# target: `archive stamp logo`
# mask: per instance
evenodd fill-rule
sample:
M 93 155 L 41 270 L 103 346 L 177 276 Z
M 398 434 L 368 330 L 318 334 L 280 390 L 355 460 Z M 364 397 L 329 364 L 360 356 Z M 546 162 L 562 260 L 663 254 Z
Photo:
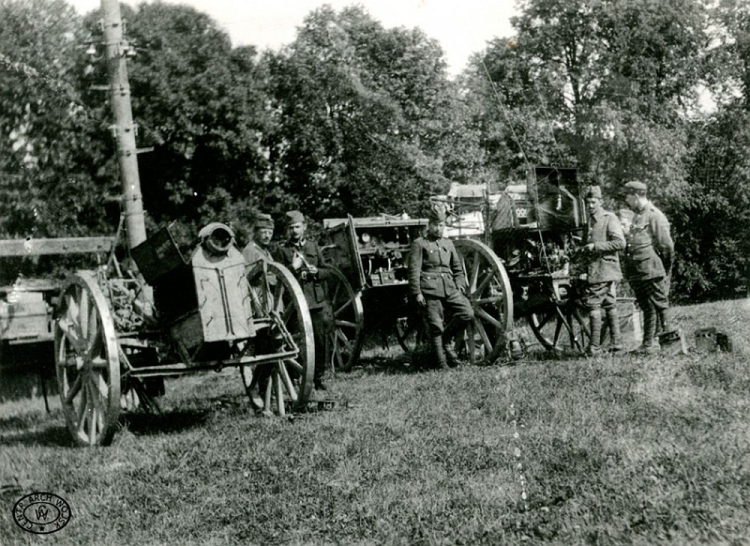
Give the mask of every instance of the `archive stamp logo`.
M 25 531 L 36 534 L 48 534 L 56 532 L 65 527 L 71 518 L 71 512 L 69 504 L 59 496 L 52 493 L 31 493 L 17 501 L 13 509 L 13 520 Z

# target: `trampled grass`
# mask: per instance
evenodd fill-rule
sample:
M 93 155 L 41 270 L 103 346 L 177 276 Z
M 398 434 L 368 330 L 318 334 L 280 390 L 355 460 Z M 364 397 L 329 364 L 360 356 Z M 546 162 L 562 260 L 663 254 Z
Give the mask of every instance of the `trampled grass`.
M 11 507 L 25 492 L 51 491 L 68 500 L 74 516 L 66 528 L 47 538 L 58 544 L 441 544 L 584 543 L 611 544 L 702 543 L 745 544 L 750 542 L 750 367 L 749 302 L 745 300 L 677 308 L 677 322 L 689 335 L 697 328 L 713 325 L 733 335 L 733 354 L 550 360 L 537 360 L 510 367 L 466 367 L 445 372 L 415 372 L 387 359 L 376 359 L 330 382 L 335 395 L 350 402 L 329 412 L 299 415 L 288 421 L 255 417 L 248 409 L 236 370 L 169 381 L 164 415 L 131 417 L 109 448 L 89 449 L 70 448 L 58 409 L 48 418 L 39 402 L 6 404 L 0 410 L 0 485 L 17 485 L 0 491 L 0 544 L 38 544 L 40 537 L 27 534 L 12 522 Z

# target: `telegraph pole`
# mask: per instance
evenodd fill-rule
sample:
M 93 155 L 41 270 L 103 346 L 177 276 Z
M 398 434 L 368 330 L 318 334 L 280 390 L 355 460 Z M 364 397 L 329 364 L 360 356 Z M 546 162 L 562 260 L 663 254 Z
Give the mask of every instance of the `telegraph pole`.
M 115 122 L 113 129 L 116 138 L 118 159 L 120 169 L 127 234 L 129 249 L 134 247 L 146 240 L 146 235 L 142 195 L 140 185 L 135 137 L 135 126 L 133 122 L 126 60 L 126 56 L 132 49 L 123 36 L 123 28 L 119 0 L 101 0 L 103 16 L 103 25 L 111 105 Z

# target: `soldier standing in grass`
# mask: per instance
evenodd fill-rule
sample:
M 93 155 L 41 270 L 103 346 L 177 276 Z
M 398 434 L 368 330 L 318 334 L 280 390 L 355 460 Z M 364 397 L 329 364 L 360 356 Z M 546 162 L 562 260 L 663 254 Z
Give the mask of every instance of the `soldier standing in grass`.
M 242 251 L 248 273 L 259 261 L 265 263 L 274 261 L 272 254 L 273 246 L 271 242 L 273 237 L 275 224 L 271 216 L 263 213 L 258 213 L 253 224 L 253 238 Z M 271 374 L 272 365 L 261 365 L 256 368 L 252 375 L 252 380 L 249 387 L 251 403 L 256 411 L 269 410 L 258 403 L 262 399 Z M 276 279 L 265 270 L 265 276 L 259 273 L 253 279 L 249 279 L 252 287 L 268 281 L 269 289 L 275 285 Z M 272 302 L 267 300 L 266 305 L 272 306 Z M 264 340 L 259 343 L 266 343 L 272 340 Z M 267 351 L 273 351 L 272 347 L 268 346 Z
M 273 237 L 275 224 L 271 216 L 260 212 L 256 217 L 253 227 L 253 239 L 242 251 L 243 256 L 248 267 L 252 266 L 259 261 L 273 261 L 272 254 L 271 241 Z
M 590 330 L 590 342 L 585 352 L 592 357 L 600 351 L 600 342 L 602 326 L 602 310 L 604 310 L 611 337 L 611 351 L 616 352 L 622 350 L 619 320 L 616 302 L 616 283 L 622 279 L 618 253 L 625 249 L 626 243 L 622 228 L 616 215 L 602 208 L 602 194 L 599 186 L 590 186 L 585 193 L 585 197 L 589 218 L 588 232 L 584 249 L 588 258 L 587 269 L 587 281 L 584 302 L 589 312 Z
M 458 364 L 458 358 L 452 346 L 452 338 L 464 328 L 475 316 L 470 303 L 465 295 L 466 287 L 466 279 L 458 254 L 452 241 L 443 237 L 446 216 L 442 208 L 432 207 L 428 216 L 427 235 L 412 241 L 409 259 L 409 292 L 420 308 L 426 312 L 431 344 L 436 356 L 438 365 L 442 369 L 448 368 L 446 354 L 452 365 Z M 444 329 L 444 308 L 447 308 L 453 317 L 449 330 Z
M 650 202 L 647 196 L 647 185 L 639 181 L 632 181 L 625 185 L 627 205 L 635 212 L 627 239 L 626 260 L 626 275 L 644 315 L 644 324 L 643 341 L 640 351 L 650 353 L 658 351 L 656 336 L 657 320 L 661 323 L 663 331 L 671 331 L 668 318 L 670 278 L 673 261 L 674 245 L 670 235 L 670 226 L 664 214 Z
M 299 281 L 305 295 L 313 323 L 315 350 L 314 387 L 318 390 L 328 390 L 323 381 L 326 365 L 331 356 L 326 338 L 333 332 L 333 313 L 326 288 L 327 271 L 319 268 L 326 265 L 320 248 L 317 243 L 306 238 L 307 226 L 304 215 L 298 210 L 287 212 L 289 223 L 287 240 L 275 250 L 274 255 L 280 263 L 288 267 Z

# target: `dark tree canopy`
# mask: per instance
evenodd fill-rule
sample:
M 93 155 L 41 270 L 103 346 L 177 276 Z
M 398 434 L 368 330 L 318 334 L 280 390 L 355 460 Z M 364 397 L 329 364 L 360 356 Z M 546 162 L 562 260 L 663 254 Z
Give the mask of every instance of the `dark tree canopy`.
M 192 238 L 200 225 L 215 219 L 233 224 L 243 242 L 258 209 L 280 218 L 288 208 L 300 208 L 313 219 L 407 212 L 421 215 L 428 196 L 443 192 L 451 182 L 504 184 L 522 179 L 534 164 L 577 166 L 582 180 L 603 185 L 609 206 L 621 207 L 617 188 L 630 179 L 646 180 L 653 198 L 673 222 L 678 255 L 674 282 L 677 297 L 726 297 L 747 286 L 750 255 L 743 233 L 750 227 L 746 150 L 750 144 L 750 6 L 741 0 L 521 0 L 512 36 L 491 39 L 484 50 L 474 53 L 461 77 L 449 79 L 441 46 L 417 28 L 386 28 L 360 6 L 336 10 L 326 5 L 309 13 L 293 41 L 277 52 L 258 53 L 253 46 L 233 47 L 227 34 L 209 16 L 188 6 L 156 2 L 122 9 L 138 55 L 128 63 L 138 146 L 154 150 L 138 156 L 149 229 L 176 220 L 184 240 Z M 84 55 L 88 43 L 100 41 L 97 12 L 81 18 L 62 0 L 0 0 L 0 237 L 100 235 L 113 232 L 118 222 L 120 186 L 106 93 L 96 88 L 107 82 L 101 49 L 93 60 Z M 715 111 L 700 110 L 708 91 L 716 100 Z

